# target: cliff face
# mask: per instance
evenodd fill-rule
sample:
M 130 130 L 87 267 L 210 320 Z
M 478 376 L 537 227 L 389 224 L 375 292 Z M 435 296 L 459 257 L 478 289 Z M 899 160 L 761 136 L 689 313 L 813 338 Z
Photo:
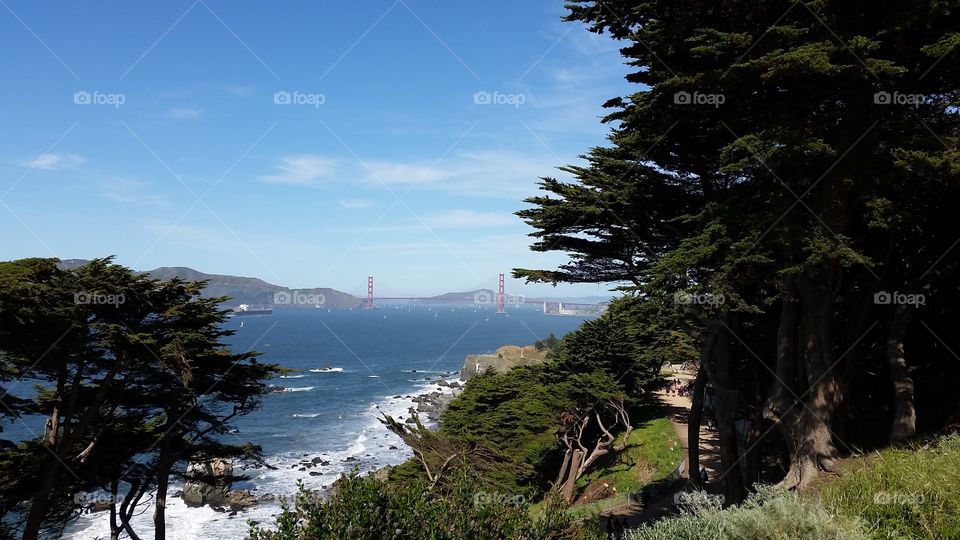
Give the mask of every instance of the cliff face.
M 546 352 L 537 350 L 534 346 L 530 345 L 522 347 L 511 345 L 506 345 L 498 349 L 492 354 L 467 355 L 461 373 L 461 379 L 465 381 L 477 374 L 491 370 L 497 373 L 503 373 L 516 366 L 538 364 L 546 360 Z

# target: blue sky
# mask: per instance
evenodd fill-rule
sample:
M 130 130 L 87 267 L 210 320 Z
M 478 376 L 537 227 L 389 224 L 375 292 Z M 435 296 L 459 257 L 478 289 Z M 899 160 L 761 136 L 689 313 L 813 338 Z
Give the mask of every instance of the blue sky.
M 114 254 L 119 262 L 137 269 L 186 265 L 205 272 L 255 276 L 290 287 L 326 286 L 365 295 L 366 275 L 374 274 L 383 293 L 427 294 L 496 286 L 497 273 L 516 267 L 554 268 L 565 256 L 529 252 L 528 227 L 512 215 L 535 190 L 538 176 L 557 175 L 556 166 L 576 162 L 578 154 L 604 142 L 607 128 L 599 123 L 604 100 L 630 91 L 615 43 L 561 21 L 563 1 L 444 2 L 423 0 L 344 2 L 167 1 L 163 2 L 48 2 L 1 0 L 0 11 L 0 209 L 0 259 L 40 256 L 84 258 Z M 595 285 L 536 287 L 508 281 L 508 290 L 520 294 L 593 294 L 607 290 Z

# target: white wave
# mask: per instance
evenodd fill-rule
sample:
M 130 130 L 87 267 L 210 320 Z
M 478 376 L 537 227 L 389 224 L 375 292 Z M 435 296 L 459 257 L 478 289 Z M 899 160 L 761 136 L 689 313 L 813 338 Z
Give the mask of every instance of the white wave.
M 283 375 L 278 378 L 285 379 L 295 379 L 302 378 L 306 376 L 305 374 L 302 374 L 298 375 Z
M 315 373 L 333 373 L 342 372 L 345 370 L 341 367 L 333 367 L 329 368 L 311 369 L 308 371 Z
M 284 387 L 283 392 L 301 392 L 310 391 L 314 389 L 316 387 L 312 386 L 307 386 L 309 387 L 291 387 L 285 388 Z
M 307 414 L 295 413 L 291 416 L 297 418 L 315 418 L 321 415 L 319 414 L 321 413 L 311 413 Z

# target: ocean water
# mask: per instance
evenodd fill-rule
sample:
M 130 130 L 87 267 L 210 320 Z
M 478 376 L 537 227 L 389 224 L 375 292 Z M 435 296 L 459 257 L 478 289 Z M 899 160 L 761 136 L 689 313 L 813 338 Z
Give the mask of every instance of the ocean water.
M 535 305 L 508 309 L 508 315 L 496 315 L 494 307 L 398 304 L 371 310 L 336 311 L 316 310 L 279 310 L 269 317 L 234 317 L 226 325 L 237 332 L 229 341 L 236 351 L 256 350 L 263 353 L 262 360 L 303 371 L 271 382 L 285 391 L 265 396 L 261 409 L 236 421 L 236 440 L 261 445 L 268 463 L 277 469 L 249 469 L 242 472 L 252 479 L 241 488 L 252 488 L 255 495 L 289 495 L 295 492 L 298 479 L 311 489 L 321 489 L 358 464 L 362 473 L 406 460 L 411 454 L 399 439 L 376 420 L 382 412 L 407 419 L 414 395 L 444 388 L 430 383 L 440 378 L 455 379 L 467 354 L 491 352 L 503 344 L 528 345 L 553 333 L 559 337 L 576 328 L 583 319 L 575 317 L 547 317 Z M 278 503 L 263 503 L 232 516 L 206 507 L 191 510 L 178 498 L 168 498 L 167 537 L 174 540 L 243 538 L 248 530 L 247 519 L 271 524 L 279 509 Z M 87 539 L 109 537 L 108 514 L 104 512 L 81 516 L 67 531 L 66 538 Z M 142 537 L 152 537 L 152 506 L 147 503 L 137 510 L 143 513 L 134 519 L 134 527 Z M 330 465 L 299 470 L 300 463 L 319 456 Z M 341 367 L 342 371 L 318 373 L 308 370 Z M 178 484 L 171 487 L 171 495 L 182 487 Z

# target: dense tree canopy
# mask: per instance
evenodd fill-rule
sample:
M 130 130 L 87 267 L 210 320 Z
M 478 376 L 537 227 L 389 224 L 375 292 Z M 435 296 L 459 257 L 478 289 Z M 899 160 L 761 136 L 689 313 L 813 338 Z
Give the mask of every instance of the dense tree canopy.
M 620 40 L 638 92 L 609 100 L 610 146 L 590 149 L 584 166 L 567 167 L 575 181 L 542 180 L 543 195 L 527 200 L 532 206 L 517 213 L 535 228 L 533 249 L 568 252 L 571 262 L 555 270 L 516 269 L 515 275 L 541 281 L 616 281 L 633 285 L 637 296 L 652 304 L 647 317 L 655 321 L 659 310 L 699 345 L 701 375 L 697 388 L 714 396 L 727 498 L 736 501 L 759 475 L 758 441 L 775 423 L 790 454 L 786 485 L 804 485 L 854 445 L 869 445 L 911 436 L 917 428 L 936 428 L 958 410 L 955 395 L 943 381 L 957 378 L 954 339 L 947 329 L 958 320 L 952 281 L 956 274 L 960 158 L 958 151 L 958 78 L 960 33 L 957 6 L 948 2 L 658 2 L 574 0 L 568 3 L 569 19 Z
M 26 538 L 36 538 L 43 529 L 58 530 L 84 506 L 74 495 L 101 490 L 111 495 L 111 537 L 123 531 L 135 538 L 129 522 L 139 501 L 149 492 L 154 493 L 155 538 L 164 538 L 164 505 L 169 477 L 183 470 L 188 460 L 233 457 L 257 458 L 257 448 L 224 439 L 232 418 L 256 410 L 259 396 L 269 391 L 265 382 L 278 368 L 257 362 L 256 353 L 232 353 L 222 342 L 231 333 L 220 326 L 227 314 L 218 308 L 222 299 L 200 298 L 203 283 L 155 280 L 102 259 L 73 270 L 60 270 L 57 260 L 35 259 L 0 263 L 0 365 L 7 378 L 35 384 L 34 393 L 16 392 L 12 381 L 2 415 L 5 421 L 27 414 L 47 418 L 43 431 L 0 453 L 0 498 L 4 512 L 15 511 L 20 520 L 11 520 Z

